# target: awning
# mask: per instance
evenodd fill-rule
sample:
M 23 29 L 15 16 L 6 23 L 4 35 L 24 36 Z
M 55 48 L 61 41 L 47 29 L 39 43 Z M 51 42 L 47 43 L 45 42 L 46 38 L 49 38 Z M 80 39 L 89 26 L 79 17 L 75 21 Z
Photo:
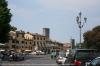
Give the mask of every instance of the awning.
M 0 49 L 0 51 L 4 51 L 6 50 Z
M 31 50 L 24 50 L 27 51 L 33 51 Z
M 0 45 L 6 45 L 1 43 L 0 43 Z

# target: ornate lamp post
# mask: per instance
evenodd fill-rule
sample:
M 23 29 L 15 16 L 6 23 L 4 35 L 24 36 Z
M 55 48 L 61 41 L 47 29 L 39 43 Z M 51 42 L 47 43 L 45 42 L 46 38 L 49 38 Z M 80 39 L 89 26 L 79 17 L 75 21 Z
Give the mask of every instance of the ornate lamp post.
M 82 13 L 80 11 L 79 16 L 76 17 L 76 19 L 78 26 L 80 30 L 80 45 L 81 43 L 81 31 L 83 27 L 87 20 L 86 16 L 85 18 L 84 16 L 84 21 L 82 23 L 81 18 Z

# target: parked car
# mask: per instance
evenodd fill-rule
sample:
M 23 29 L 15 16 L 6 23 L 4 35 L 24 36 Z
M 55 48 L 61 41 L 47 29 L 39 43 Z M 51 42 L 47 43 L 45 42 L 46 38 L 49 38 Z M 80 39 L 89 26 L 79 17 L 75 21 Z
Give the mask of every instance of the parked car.
M 3 56 L 0 52 L 0 66 L 2 66 L 2 58 Z
M 100 66 L 100 57 L 98 57 L 89 62 L 87 62 L 85 66 Z
M 13 53 L 15 54 L 11 54 L 9 60 L 18 61 L 24 60 L 25 56 L 23 53 Z
M 34 52 L 32 52 L 28 54 L 35 55 L 36 55 L 36 52 L 32 51 Z
M 4 58 L 3 57 L 3 53 L 6 51 L 4 50 L 0 50 L 0 59 Z
M 18 59 L 16 60 L 24 60 L 25 56 L 23 53 L 18 53 L 16 58 Z
M 7 51 L 2 51 L 1 53 L 0 51 L 0 56 L 3 61 L 9 60 L 9 55 L 11 54 Z
M 64 65 L 65 61 L 67 58 L 66 59 L 66 54 L 63 52 L 59 52 L 59 54 L 56 58 L 56 63 L 59 64 Z
M 88 61 L 93 59 L 98 56 L 97 51 L 96 49 L 76 49 L 72 52 L 71 53 L 70 55 L 69 53 L 68 60 L 65 60 L 72 64 L 76 66 L 84 66 L 87 61 L 88 63 Z
M 46 53 L 40 50 L 38 50 L 37 52 L 36 50 L 36 55 L 44 55 Z

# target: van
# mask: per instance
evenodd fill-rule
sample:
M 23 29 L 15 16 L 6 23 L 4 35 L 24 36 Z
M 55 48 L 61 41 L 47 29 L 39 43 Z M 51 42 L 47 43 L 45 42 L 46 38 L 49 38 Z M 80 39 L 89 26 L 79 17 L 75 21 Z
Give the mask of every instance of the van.
M 97 52 L 99 52 L 95 49 L 76 49 L 72 52 L 71 53 L 68 57 L 68 61 L 71 63 L 72 63 L 76 66 L 84 66 L 87 61 L 88 63 L 88 61 L 93 59 L 98 56 Z

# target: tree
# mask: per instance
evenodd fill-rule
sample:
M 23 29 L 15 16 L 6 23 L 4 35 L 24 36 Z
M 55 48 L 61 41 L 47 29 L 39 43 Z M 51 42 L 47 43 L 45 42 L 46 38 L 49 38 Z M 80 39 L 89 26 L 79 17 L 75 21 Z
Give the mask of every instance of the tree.
M 100 25 L 95 27 L 90 31 L 85 32 L 83 36 L 84 38 L 84 42 L 86 47 L 89 48 L 94 48 L 100 50 L 99 47 L 100 49 Z
M 12 26 L 11 25 L 11 29 L 12 31 L 16 31 L 18 29 L 16 27 Z
M 11 27 L 10 23 L 12 14 L 10 13 L 10 9 L 7 8 L 8 4 L 6 0 L 0 0 L 0 43 L 4 43 L 8 41 L 9 37 L 9 32 L 11 28 Z

